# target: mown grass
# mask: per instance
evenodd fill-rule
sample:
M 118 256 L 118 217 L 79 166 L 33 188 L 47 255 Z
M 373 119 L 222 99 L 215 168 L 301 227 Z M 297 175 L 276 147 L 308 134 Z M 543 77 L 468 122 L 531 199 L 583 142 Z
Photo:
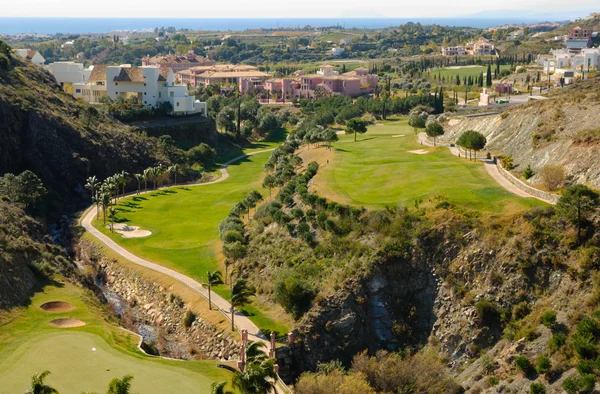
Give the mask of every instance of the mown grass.
M 487 65 L 483 66 L 478 66 L 476 67 L 468 66 L 455 69 L 448 68 L 444 68 L 439 70 L 431 71 L 431 79 L 434 75 L 444 77 L 448 80 L 448 78 L 455 78 L 457 74 L 461 79 L 461 85 L 462 83 L 462 78 L 471 76 L 472 77 L 478 76 L 483 73 L 487 73 Z M 510 65 L 501 65 L 500 67 L 501 71 L 506 70 L 510 70 Z M 493 76 L 495 65 L 492 65 L 492 76 Z M 452 79 L 450 82 L 454 82 Z M 485 74 L 484 77 L 485 80 Z
M 334 145 L 334 155 L 330 164 L 322 165 L 314 181 L 314 186 L 319 194 L 338 202 L 373 208 L 381 208 L 387 206 L 413 206 L 417 200 L 426 203 L 437 204 L 444 201 L 478 211 L 492 213 L 510 212 L 544 204 L 533 198 L 520 198 L 502 188 L 488 175 L 483 165 L 479 162 L 473 162 L 453 156 L 446 147 L 434 147 L 420 146 L 411 127 L 403 120 L 398 122 L 389 122 L 383 125 L 371 126 L 366 134 L 358 137 L 358 141 L 354 143 L 352 135 L 340 135 L 340 141 Z M 409 151 L 426 149 L 428 154 L 414 154 Z
M 216 367 L 217 361 L 186 361 L 166 360 L 145 355 L 137 349 L 137 336 L 109 324 L 101 317 L 104 312 L 95 299 L 80 288 L 68 283 L 53 282 L 35 294 L 27 307 L 16 309 L 0 317 L 0 393 L 22 393 L 28 388 L 31 376 L 46 369 L 52 371 L 46 382 L 62 393 L 105 392 L 109 380 L 128 374 L 134 375 L 132 391 L 143 393 L 209 393 L 211 382 L 231 379 L 231 374 Z M 76 307 L 73 311 L 59 313 L 48 313 L 39 307 L 48 301 L 65 301 Z M 48 324 L 52 320 L 65 317 L 83 320 L 87 325 L 77 328 L 57 328 Z
M 243 159 L 228 166 L 229 178 L 220 183 L 198 186 L 179 186 L 127 198 L 118 202 L 116 208 L 118 221 L 125 222 L 151 231 L 152 235 L 146 238 L 126 239 L 117 234 L 113 234 L 103 224 L 102 220 L 95 221 L 94 225 L 122 246 L 138 256 L 186 274 L 201 283 L 206 281 L 206 272 L 217 270 L 224 272 L 223 258 L 220 254 L 219 224 L 229 213 L 232 207 L 250 191 L 257 190 L 267 197 L 269 191 L 262 188 L 263 166 L 271 152 L 264 152 Z M 267 332 L 288 333 L 290 325 L 275 318 L 253 306 L 248 306 L 243 309 L 260 329 Z M 243 152 L 247 153 L 271 148 L 277 145 L 280 139 L 285 137 L 284 132 L 266 141 L 254 144 Z M 229 299 L 229 286 L 221 285 L 213 289 L 222 296 Z M 237 153 L 221 158 L 220 163 L 240 155 Z

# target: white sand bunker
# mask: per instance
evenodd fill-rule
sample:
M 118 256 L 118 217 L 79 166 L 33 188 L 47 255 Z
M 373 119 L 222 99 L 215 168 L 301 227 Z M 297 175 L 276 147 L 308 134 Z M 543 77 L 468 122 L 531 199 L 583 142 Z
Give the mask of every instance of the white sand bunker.
M 53 302 L 48 302 L 41 305 L 40 308 L 45 311 L 47 312 L 56 313 L 67 312 L 72 310 L 75 309 L 74 306 L 66 302 L 58 301 L 51 301 Z
M 344 130 L 340 130 L 336 131 L 336 134 L 339 135 L 345 135 L 346 133 L 346 131 Z
M 140 226 L 131 226 L 124 223 L 114 223 L 114 231 L 120 234 L 125 238 L 138 238 L 150 236 L 153 232 L 146 230 L 140 230 Z M 105 226 L 110 229 L 110 225 Z
M 400 134 L 402 135 L 393 135 L 392 138 L 396 138 L 403 137 L 407 136 L 404 134 Z
M 50 325 L 61 328 L 67 328 L 80 327 L 86 325 L 86 323 L 82 321 L 77 319 L 67 318 L 63 318 L 59 319 L 51 320 Z
M 422 149 L 418 149 L 420 150 L 416 150 L 408 151 L 408 153 L 417 154 L 421 155 L 428 154 L 429 152 L 428 150 Z

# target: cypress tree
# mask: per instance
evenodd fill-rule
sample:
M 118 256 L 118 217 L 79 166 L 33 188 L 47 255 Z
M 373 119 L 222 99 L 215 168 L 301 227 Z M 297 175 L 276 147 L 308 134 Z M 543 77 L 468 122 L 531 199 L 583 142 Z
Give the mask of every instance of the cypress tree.
M 459 86 L 460 84 L 460 79 L 459 75 L 456 75 L 456 85 Z
M 486 86 L 489 87 L 492 85 L 492 80 L 491 67 L 492 66 L 488 65 L 486 77 Z

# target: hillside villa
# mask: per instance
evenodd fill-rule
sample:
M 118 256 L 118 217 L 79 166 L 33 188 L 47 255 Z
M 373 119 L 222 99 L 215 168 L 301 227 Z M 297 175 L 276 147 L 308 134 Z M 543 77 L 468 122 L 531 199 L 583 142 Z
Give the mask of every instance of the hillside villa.
M 165 102 L 169 102 L 172 107 L 172 114 L 177 115 L 193 114 L 200 113 L 207 117 L 206 103 L 197 100 L 192 96 L 188 96 L 187 85 L 175 84 L 175 75 L 171 69 L 152 66 L 133 67 L 129 65 L 112 66 L 96 65 L 91 71 L 88 82 L 73 84 L 73 96 L 90 103 L 99 103 L 102 97 L 108 97 L 114 100 L 120 97 L 127 99 L 136 98 L 141 105 L 155 107 Z
M 83 64 L 70 61 L 63 62 L 54 62 L 44 67 L 55 77 L 56 81 L 62 85 L 66 83 L 70 84 L 87 82 L 92 71 L 93 67 L 85 68 Z
M 14 55 L 25 59 L 30 61 L 35 65 L 39 66 L 43 66 L 45 62 L 45 58 L 36 50 L 28 49 L 15 49 L 14 51 Z
M 193 51 L 189 51 L 184 55 L 159 55 L 151 57 L 147 56 L 142 58 L 142 66 L 156 66 L 167 69 L 171 69 L 176 73 L 193 67 L 202 66 L 214 66 L 215 61 L 196 55 Z
M 572 82 L 572 78 L 580 76 L 587 72 L 600 70 L 600 48 L 582 48 L 579 52 L 575 52 L 568 48 L 552 50 L 550 55 L 539 55 L 535 61 L 542 67 L 545 74 L 550 74 L 552 79 L 557 81 L 561 78 L 565 78 L 565 83 L 568 84 Z
M 469 42 L 464 46 L 442 47 L 441 50 L 442 56 L 450 56 L 473 55 L 490 55 L 495 51 L 495 46 L 486 39 L 482 37 L 480 39 L 474 42 Z
M 176 76 L 178 82 L 186 84 L 193 87 L 226 84 L 238 85 L 243 78 L 250 78 L 262 84 L 270 75 L 261 71 L 259 71 L 257 67 L 245 65 L 223 64 L 209 66 L 200 66 L 194 67 L 178 72 Z

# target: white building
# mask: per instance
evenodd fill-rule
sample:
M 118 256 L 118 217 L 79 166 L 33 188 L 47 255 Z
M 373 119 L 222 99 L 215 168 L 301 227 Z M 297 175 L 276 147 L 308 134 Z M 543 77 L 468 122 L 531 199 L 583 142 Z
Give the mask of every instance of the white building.
M 77 83 L 87 82 L 94 66 L 86 69 L 82 63 L 77 63 L 70 61 L 68 62 L 55 62 L 46 66 L 46 69 L 52 73 L 56 80 L 61 84 L 68 83 L 72 84 Z
M 343 48 L 332 48 L 332 50 L 331 51 L 333 56 L 336 57 L 342 56 L 345 52 L 345 49 Z
M 316 73 L 316 74 L 324 76 L 335 76 L 339 75 L 339 72 L 334 70 L 334 66 L 328 65 L 322 65 L 324 66 L 320 66 L 320 68 Z
M 29 60 L 34 64 L 38 66 L 42 66 L 45 62 L 45 58 L 36 50 L 28 49 L 16 49 L 14 53 L 18 56 L 25 59 Z
M 102 97 L 108 97 L 115 101 L 119 97 L 128 99 L 135 98 L 143 105 L 155 107 L 165 102 L 169 102 L 173 109 L 171 114 L 180 115 L 200 113 L 207 117 L 206 103 L 198 101 L 192 96 L 188 96 L 186 85 L 175 85 L 175 75 L 171 69 L 162 69 L 156 66 L 133 67 L 129 65 L 121 65 L 119 66 L 94 66 L 89 77 L 89 81 L 85 83 L 77 83 L 73 85 L 75 97 L 91 103 L 98 103 Z

